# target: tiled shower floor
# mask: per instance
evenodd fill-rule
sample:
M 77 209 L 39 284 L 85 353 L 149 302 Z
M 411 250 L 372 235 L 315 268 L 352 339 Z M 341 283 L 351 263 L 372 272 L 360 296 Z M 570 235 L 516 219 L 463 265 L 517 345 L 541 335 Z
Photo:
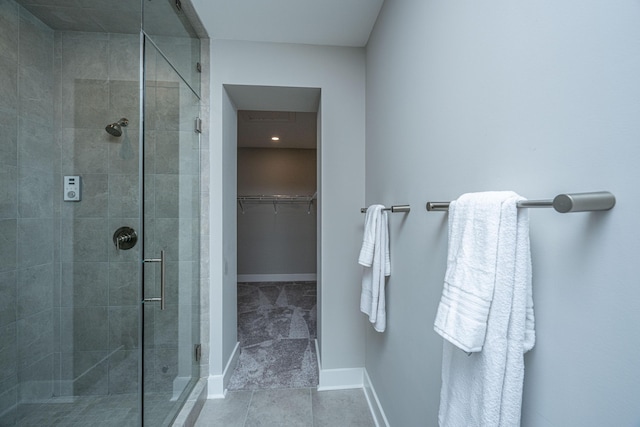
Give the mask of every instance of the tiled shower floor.
M 101 427 L 133 427 L 139 425 L 139 398 L 137 394 L 120 394 L 118 395 L 94 396 L 84 396 L 53 398 L 47 402 L 35 404 L 22 404 L 18 409 L 16 426 L 23 427 L 38 427 L 51 426 L 78 427 L 82 426 Z M 165 414 L 164 411 L 153 410 L 160 405 L 165 405 L 172 396 L 165 394 L 146 394 L 145 399 L 145 425 L 160 426 L 165 424 L 158 414 Z
M 124 394 L 122 395 L 94 396 L 85 396 L 53 398 L 45 403 L 31 404 L 21 404 L 18 409 L 16 426 L 89 426 L 134 426 L 138 423 L 139 413 L 139 403 L 136 395 Z

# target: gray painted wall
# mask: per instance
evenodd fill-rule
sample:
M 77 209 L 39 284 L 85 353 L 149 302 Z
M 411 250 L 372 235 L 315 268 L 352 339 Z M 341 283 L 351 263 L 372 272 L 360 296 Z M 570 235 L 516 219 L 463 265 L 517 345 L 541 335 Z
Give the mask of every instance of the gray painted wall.
M 236 166 L 235 112 L 223 84 L 318 88 L 322 90 L 319 150 L 319 218 L 323 219 L 318 236 L 320 248 L 319 282 L 321 335 L 320 339 L 323 368 L 350 368 L 364 366 L 364 319 L 356 308 L 359 303 L 359 270 L 355 266 L 361 238 L 362 216 L 359 209 L 364 202 L 364 49 L 221 41 L 211 41 L 211 53 L 213 61 L 211 92 L 211 252 L 211 375 L 220 375 L 233 350 L 236 338 L 235 318 L 236 256 Z M 216 12 L 203 5 L 196 5 L 205 26 L 209 24 L 210 14 Z
M 367 333 L 366 367 L 391 426 L 436 426 L 439 398 L 442 340 L 432 329 L 446 265 L 447 214 L 425 212 L 425 201 L 448 201 L 466 192 L 511 189 L 528 198 L 548 198 L 560 193 L 610 189 L 619 201 L 611 212 L 560 214 L 550 209 L 530 211 L 537 346 L 527 355 L 522 426 L 640 426 L 639 310 L 640 295 L 636 267 L 640 244 L 637 220 L 640 204 L 638 192 L 640 149 L 640 4 L 636 1 L 506 2 L 398 0 L 385 2 L 367 49 L 367 92 L 366 202 L 412 203 L 412 212 L 406 217 L 390 215 L 392 274 L 387 287 L 388 324 L 386 333 Z

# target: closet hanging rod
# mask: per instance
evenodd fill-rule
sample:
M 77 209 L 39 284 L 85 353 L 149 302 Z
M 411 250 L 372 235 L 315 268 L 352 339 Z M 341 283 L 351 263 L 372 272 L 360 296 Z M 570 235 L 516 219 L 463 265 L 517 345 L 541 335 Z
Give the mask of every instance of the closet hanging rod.
M 313 202 L 317 197 L 317 191 L 312 195 L 241 195 L 237 197 L 237 202 L 243 215 L 245 212 L 244 203 L 273 203 L 274 213 L 278 214 L 277 204 L 280 203 L 289 204 L 304 203 L 308 203 L 307 213 L 311 215 L 311 209 Z
M 388 208 L 381 209 L 384 211 L 390 211 L 393 213 L 403 213 L 410 212 L 410 205 L 395 205 Z M 367 210 L 367 208 L 361 208 L 361 213 L 365 213 Z
M 524 200 L 517 202 L 517 208 L 547 208 L 552 207 L 558 212 L 562 213 L 592 211 L 609 210 L 614 207 L 616 201 L 614 195 L 607 191 L 600 191 L 596 192 L 576 193 L 559 194 L 554 199 L 536 200 Z M 426 207 L 427 211 L 447 211 L 449 207 L 449 202 L 427 202 Z
M 281 202 L 307 202 L 316 198 L 316 194 L 312 195 L 241 195 L 237 196 L 238 201 L 251 202 L 274 202 L 272 201 Z

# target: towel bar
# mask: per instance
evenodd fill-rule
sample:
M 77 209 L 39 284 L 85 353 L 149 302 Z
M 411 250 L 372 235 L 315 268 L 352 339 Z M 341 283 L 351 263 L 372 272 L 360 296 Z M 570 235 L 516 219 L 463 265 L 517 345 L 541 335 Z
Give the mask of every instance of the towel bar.
M 410 205 L 395 205 L 388 208 L 381 209 L 385 211 L 390 211 L 393 213 L 405 213 L 410 212 Z M 367 210 L 367 208 L 361 208 L 361 213 L 365 213 Z
M 539 200 L 524 200 L 517 203 L 517 208 L 544 208 L 553 207 L 557 212 L 564 213 L 590 211 L 609 210 L 613 208 L 616 201 L 614 195 L 607 191 L 601 191 L 597 192 L 577 193 L 560 194 L 553 199 Z M 447 211 L 449 207 L 449 202 L 427 202 L 426 207 L 427 211 Z

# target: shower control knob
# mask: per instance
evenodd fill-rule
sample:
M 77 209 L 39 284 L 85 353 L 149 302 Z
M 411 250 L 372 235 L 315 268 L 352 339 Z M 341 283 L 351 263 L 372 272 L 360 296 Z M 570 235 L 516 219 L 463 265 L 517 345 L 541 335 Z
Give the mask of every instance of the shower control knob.
M 113 242 L 117 250 L 127 250 L 132 248 L 137 242 L 137 234 L 135 230 L 129 227 L 121 227 L 116 230 L 113 235 Z

